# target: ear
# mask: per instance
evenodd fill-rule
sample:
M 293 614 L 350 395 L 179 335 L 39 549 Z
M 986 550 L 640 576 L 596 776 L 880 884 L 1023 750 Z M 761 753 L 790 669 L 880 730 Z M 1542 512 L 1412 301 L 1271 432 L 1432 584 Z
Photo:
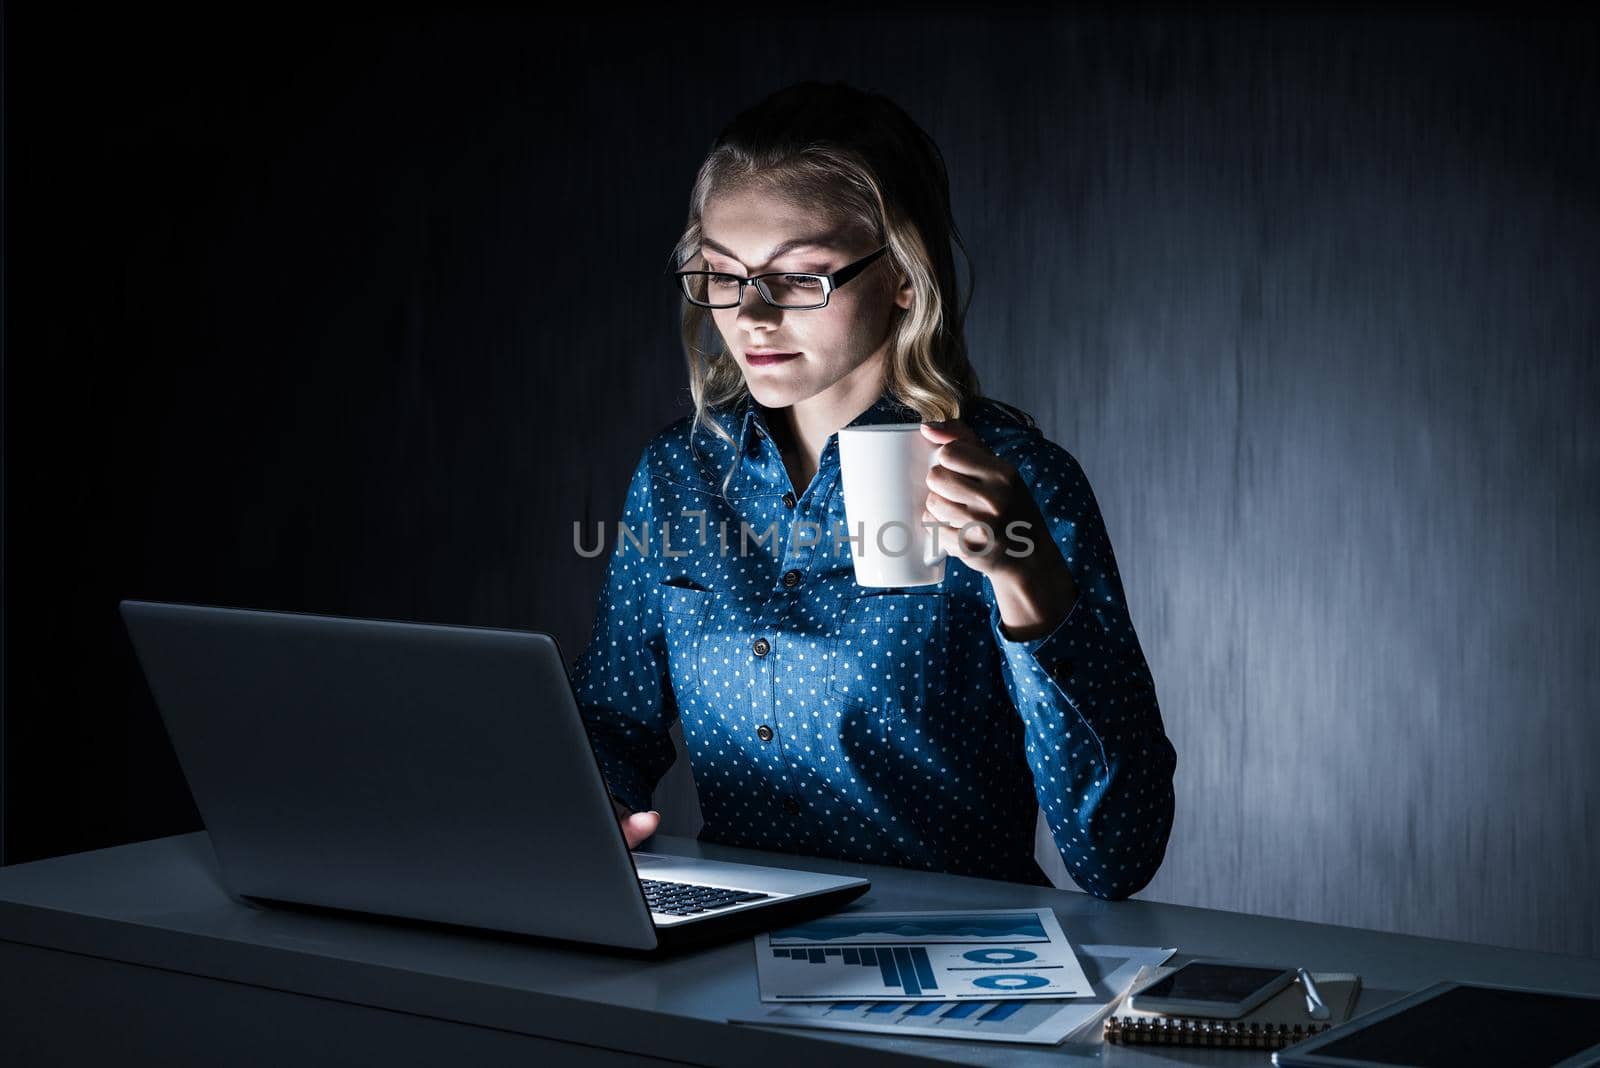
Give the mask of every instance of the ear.
M 896 304 L 904 310 L 908 310 L 912 305 L 914 291 L 909 277 L 903 278 L 901 287 L 896 296 Z

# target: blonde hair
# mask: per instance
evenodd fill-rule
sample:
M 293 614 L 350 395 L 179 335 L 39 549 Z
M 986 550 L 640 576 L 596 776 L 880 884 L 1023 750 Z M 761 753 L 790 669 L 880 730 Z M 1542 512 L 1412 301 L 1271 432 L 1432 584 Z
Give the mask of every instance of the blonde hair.
M 713 196 L 749 189 L 783 198 L 887 246 L 885 270 L 909 279 L 913 292 L 910 309 L 897 309 L 888 347 L 885 388 L 897 400 L 916 411 L 923 422 L 956 418 L 980 393 L 977 375 L 968 358 L 963 327 L 972 292 L 959 308 L 952 242 L 960 248 L 971 272 L 971 260 L 951 214 L 946 166 L 935 142 L 902 110 L 884 96 L 837 83 L 802 82 L 778 91 L 737 116 L 719 133 L 692 186 L 687 224 L 673 251 L 671 271 L 683 269 L 701 251 L 703 211 Z M 736 404 L 749 395 L 736 358 L 727 350 L 708 309 L 683 301 L 681 332 L 695 412 L 691 433 L 700 426 L 731 445 L 737 443 L 707 410 Z M 724 497 L 734 469 L 730 468 L 721 485 Z

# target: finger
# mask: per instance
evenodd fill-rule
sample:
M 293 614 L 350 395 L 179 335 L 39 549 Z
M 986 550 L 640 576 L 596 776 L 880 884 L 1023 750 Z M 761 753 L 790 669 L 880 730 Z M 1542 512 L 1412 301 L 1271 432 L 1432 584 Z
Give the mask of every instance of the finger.
M 630 849 L 635 847 L 653 834 L 659 825 L 660 819 L 659 813 L 653 810 L 649 812 L 633 813 L 623 823 L 624 835 Z
M 923 521 L 937 527 L 936 534 L 947 551 L 953 551 L 954 541 L 943 540 L 961 533 L 964 527 L 967 540 L 962 546 L 964 551 L 972 551 L 992 539 L 995 523 L 958 504 L 938 501 L 924 511 Z
M 959 526 L 966 523 L 979 520 L 986 522 L 992 527 L 999 521 L 1000 513 L 988 493 L 980 489 L 966 494 L 967 499 L 956 499 L 946 494 L 942 489 L 929 491 L 924 508 L 936 517 L 939 522 Z
M 939 465 L 930 468 L 925 481 L 931 493 L 935 493 L 948 500 L 985 509 L 993 506 L 990 481 L 970 475 L 960 473 Z
M 1004 462 L 979 441 L 957 440 L 943 445 L 936 454 L 933 466 L 941 466 L 956 472 L 992 480 L 1005 478 Z
M 997 542 L 996 524 L 973 514 L 958 505 L 940 504 L 936 513 L 931 510 L 925 511 L 923 518 L 925 522 L 938 524 L 935 533 L 939 547 L 948 554 L 958 556 L 969 562 L 975 559 L 982 559 L 988 554 L 986 550 Z
M 925 436 L 940 443 L 955 440 L 979 440 L 974 430 L 958 418 L 949 420 L 928 422 L 921 423 Z

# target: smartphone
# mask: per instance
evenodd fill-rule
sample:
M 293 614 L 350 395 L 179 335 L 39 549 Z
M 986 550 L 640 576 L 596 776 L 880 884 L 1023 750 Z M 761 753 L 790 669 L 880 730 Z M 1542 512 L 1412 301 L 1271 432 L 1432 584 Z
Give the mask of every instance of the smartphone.
M 1129 1003 L 1136 1010 L 1179 1015 L 1231 1019 L 1243 1017 L 1295 981 L 1297 971 L 1275 966 L 1214 959 L 1198 959 L 1190 962 L 1134 992 Z

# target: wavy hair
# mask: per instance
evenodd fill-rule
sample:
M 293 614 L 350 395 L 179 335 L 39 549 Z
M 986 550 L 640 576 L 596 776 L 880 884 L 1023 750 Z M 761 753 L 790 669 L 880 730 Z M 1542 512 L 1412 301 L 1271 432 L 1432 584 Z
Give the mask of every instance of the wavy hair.
M 947 168 L 935 141 L 888 97 L 837 82 L 806 81 L 781 89 L 736 116 L 720 131 L 698 172 L 691 191 L 687 223 L 672 253 L 670 270 L 684 270 L 701 249 L 703 211 L 713 197 L 738 190 L 753 190 L 781 197 L 887 244 L 893 271 L 909 279 L 914 293 L 910 309 L 896 309 L 887 355 L 885 390 L 928 422 L 955 418 L 982 393 L 965 344 L 964 323 L 972 294 L 958 307 L 953 245 L 960 248 L 971 277 L 973 264 L 951 213 Z M 734 440 L 707 410 L 735 405 L 750 396 L 735 356 L 728 352 L 709 310 L 683 300 L 681 332 L 695 412 L 691 433 L 699 426 L 732 445 Z M 995 401 L 1026 424 L 1034 425 L 1027 413 Z M 730 468 L 721 485 L 724 497 L 734 469 Z

